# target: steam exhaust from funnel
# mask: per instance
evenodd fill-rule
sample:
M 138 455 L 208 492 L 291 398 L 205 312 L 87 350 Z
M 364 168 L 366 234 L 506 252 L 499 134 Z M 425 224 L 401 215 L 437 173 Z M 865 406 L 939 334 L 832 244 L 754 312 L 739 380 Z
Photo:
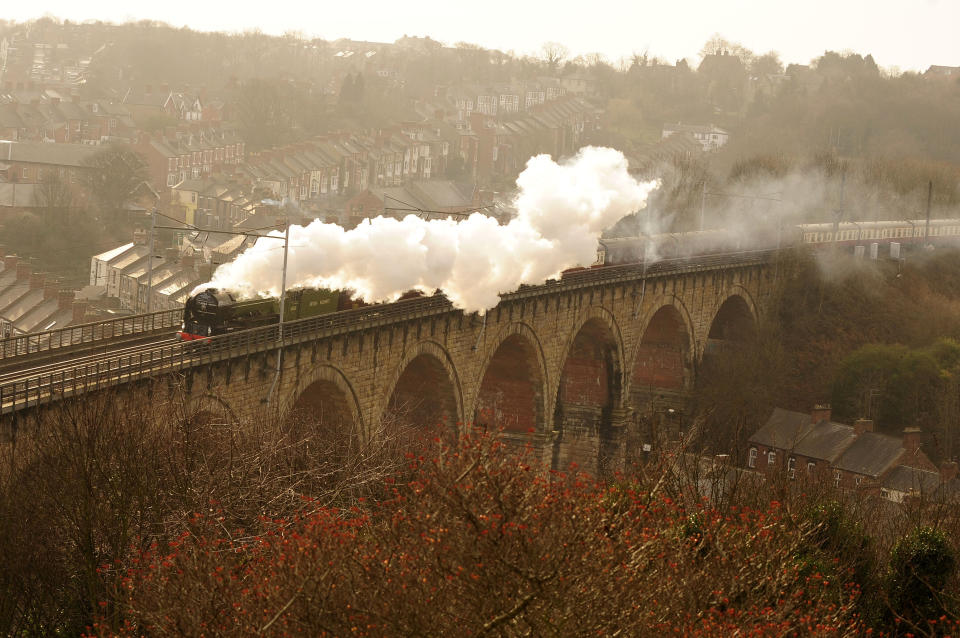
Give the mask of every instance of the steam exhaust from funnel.
M 315 220 L 307 226 L 291 226 L 287 278 L 288 287 L 320 287 L 352 290 L 367 302 L 394 301 L 410 289 L 430 293 L 440 288 L 457 308 L 482 313 L 498 304 L 499 294 L 514 291 L 522 284 L 540 284 L 568 268 L 593 263 L 600 233 L 622 218 L 643 208 L 650 192 L 658 186 L 658 182 L 638 182 L 628 174 L 624 154 L 610 148 L 586 147 L 570 160 L 557 164 L 547 155 L 532 157 L 518 179 L 517 216 L 504 226 L 488 216 L 476 212 L 463 220 L 423 220 L 411 214 L 400 220 L 384 217 L 364 221 L 352 230 Z M 210 287 L 229 290 L 242 299 L 264 295 L 279 295 L 283 250 L 275 240 L 260 240 L 231 263 L 218 267 L 211 282 L 198 287 L 197 291 Z

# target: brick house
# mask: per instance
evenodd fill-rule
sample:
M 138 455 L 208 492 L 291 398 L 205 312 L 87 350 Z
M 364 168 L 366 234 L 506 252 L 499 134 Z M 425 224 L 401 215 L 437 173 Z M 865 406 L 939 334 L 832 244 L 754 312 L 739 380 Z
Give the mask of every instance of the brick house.
M 38 187 L 48 175 L 56 175 L 65 183 L 73 185 L 75 198 L 78 204 L 85 200 L 86 192 L 80 185 L 82 173 L 87 170 L 84 162 L 100 149 L 94 146 L 75 144 L 50 144 L 35 142 L 1 142 L 0 147 L 0 208 L 30 208 L 37 205 L 35 195 Z
M 784 473 L 791 479 L 803 478 L 832 481 L 836 487 L 851 489 L 871 487 L 877 490 L 897 467 L 907 467 L 937 473 L 937 468 L 921 449 L 921 432 L 915 428 L 906 428 L 900 438 L 873 432 L 873 421 L 859 418 L 853 426 L 832 422 L 830 406 L 816 406 L 810 415 L 776 408 L 766 423 L 748 439 L 747 466 L 765 474 Z

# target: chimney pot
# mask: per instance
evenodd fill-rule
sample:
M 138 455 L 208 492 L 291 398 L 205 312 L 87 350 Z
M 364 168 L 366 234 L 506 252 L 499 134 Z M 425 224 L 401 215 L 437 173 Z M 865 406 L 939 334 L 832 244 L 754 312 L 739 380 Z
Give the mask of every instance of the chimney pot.
M 4 257 L 4 270 L 16 270 L 18 262 L 18 257 L 15 255 L 8 255 Z

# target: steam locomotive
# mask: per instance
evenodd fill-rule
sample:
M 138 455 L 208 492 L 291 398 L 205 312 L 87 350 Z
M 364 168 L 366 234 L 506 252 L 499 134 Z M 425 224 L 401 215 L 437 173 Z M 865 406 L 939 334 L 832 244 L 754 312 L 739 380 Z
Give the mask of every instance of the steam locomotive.
M 752 233 L 748 243 L 742 234 L 722 229 L 683 233 L 674 233 L 636 237 L 604 238 L 600 240 L 594 267 L 762 248 L 802 244 L 811 246 L 848 245 L 871 243 L 936 244 L 960 242 L 960 219 L 934 219 L 928 223 L 924 220 L 883 221 L 804 224 L 786 227 L 779 233 L 768 231 L 765 236 Z M 178 335 L 181 340 L 190 341 L 279 322 L 279 298 L 263 298 L 238 301 L 230 292 L 209 288 L 187 299 L 185 306 L 182 325 Z M 307 288 L 288 291 L 284 309 L 284 321 L 291 321 L 363 306 L 362 302 L 354 300 L 349 292 Z M 419 296 L 418 292 L 411 291 L 402 297 Z
M 280 313 L 279 299 L 275 297 L 244 300 L 237 300 L 230 292 L 209 288 L 187 299 L 185 306 L 182 325 L 178 335 L 181 340 L 190 341 L 279 322 Z M 348 292 L 307 288 L 288 291 L 284 306 L 284 322 L 316 316 L 357 307 L 363 304 L 353 300 Z

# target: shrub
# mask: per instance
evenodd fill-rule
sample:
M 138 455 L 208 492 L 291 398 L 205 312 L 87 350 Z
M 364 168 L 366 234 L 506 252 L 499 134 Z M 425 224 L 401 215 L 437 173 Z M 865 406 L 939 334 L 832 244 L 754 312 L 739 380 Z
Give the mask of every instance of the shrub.
M 901 620 L 915 629 L 928 628 L 928 622 L 945 616 L 953 618 L 955 613 L 951 598 L 945 589 L 956 568 L 956 556 L 943 531 L 927 527 L 917 527 L 895 545 L 891 553 L 886 585 L 890 616 L 895 620 Z

